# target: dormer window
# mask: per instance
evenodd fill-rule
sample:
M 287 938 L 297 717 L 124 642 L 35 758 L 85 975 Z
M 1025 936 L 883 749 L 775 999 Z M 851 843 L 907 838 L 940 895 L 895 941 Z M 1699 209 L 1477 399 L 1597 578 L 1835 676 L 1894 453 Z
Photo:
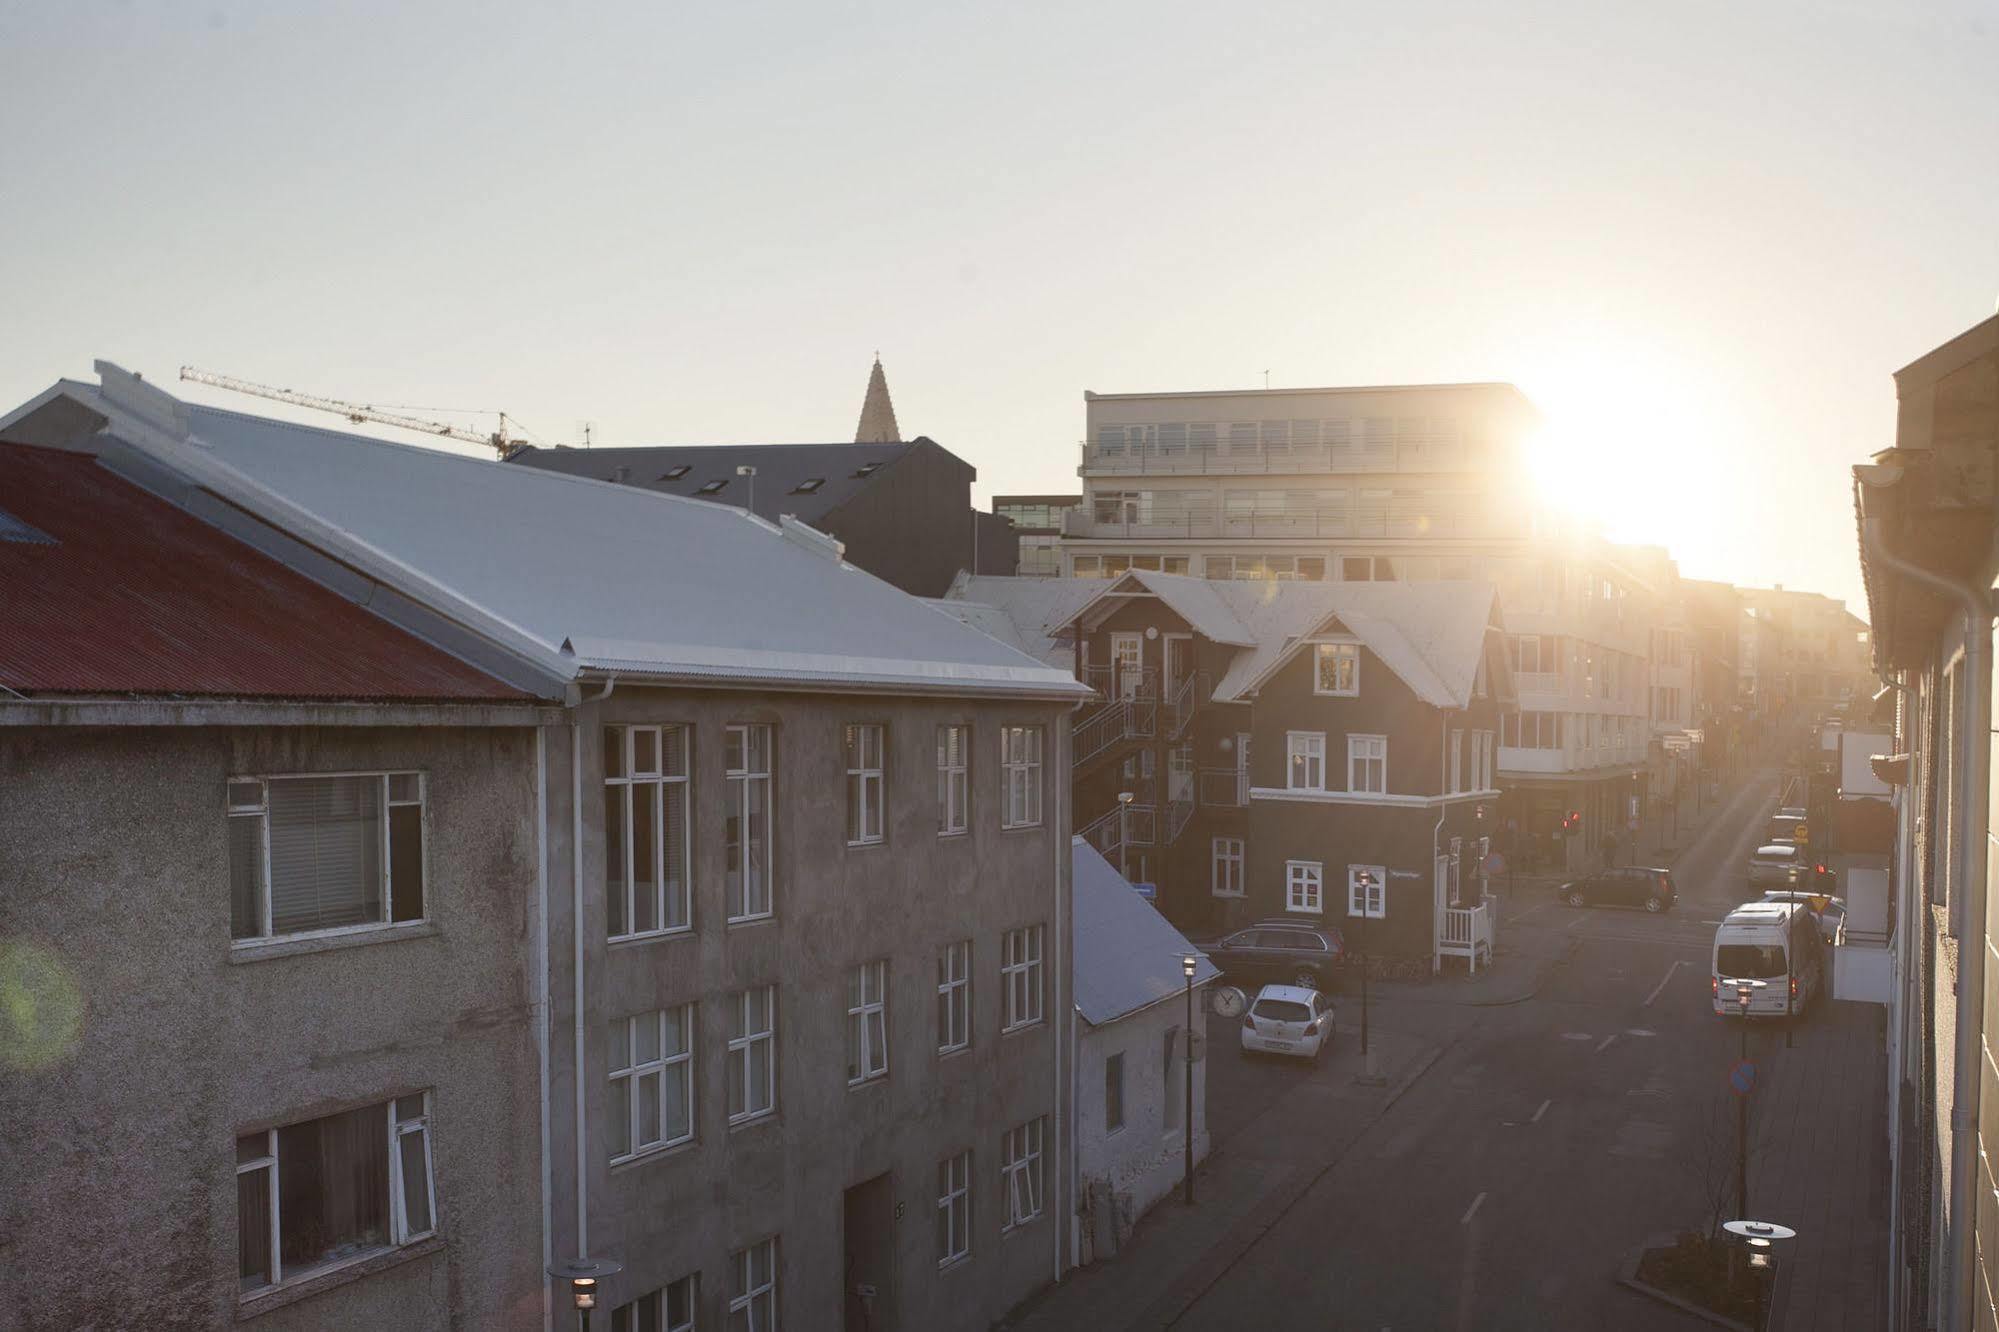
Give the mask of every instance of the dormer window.
M 712 495 L 720 493 L 727 484 L 727 479 L 717 479 L 703 483 L 698 489 L 696 493 L 702 495 Z
M 811 494 L 817 492 L 824 483 L 824 478 L 813 477 L 802 481 L 794 486 L 791 493 L 798 494 Z
M 676 481 L 686 476 L 691 469 L 691 465 L 681 464 L 673 467 L 662 474 L 657 480 L 664 481 Z

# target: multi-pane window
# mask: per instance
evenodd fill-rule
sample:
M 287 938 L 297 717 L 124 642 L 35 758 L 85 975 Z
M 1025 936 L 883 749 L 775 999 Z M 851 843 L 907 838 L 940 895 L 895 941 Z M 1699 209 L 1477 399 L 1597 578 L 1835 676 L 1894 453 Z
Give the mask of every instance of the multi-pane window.
M 1315 665 L 1314 692 L 1320 694 L 1351 696 L 1358 694 L 1359 646 L 1351 643 L 1323 643 L 1315 646 Z
M 731 1332 L 774 1332 L 777 1327 L 777 1239 L 770 1237 L 731 1254 L 731 1295 L 728 1307 L 728 1326 Z
M 1232 837 L 1217 837 L 1212 839 L 1211 854 L 1211 893 L 1219 897 L 1244 897 L 1244 839 Z
M 1350 791 L 1365 793 L 1386 793 L 1386 737 L 1378 735 L 1348 735 L 1348 787 Z
M 1003 1030 L 1011 1030 L 1041 1022 L 1043 1013 L 1042 949 L 1044 926 L 1036 925 L 1008 931 L 1003 935 L 1002 984 L 1004 999 Z
M 1560 714 L 1542 711 L 1527 711 L 1507 714 L 1502 717 L 1502 734 L 1500 743 L 1510 747 L 1537 749 L 1560 749 Z
M 937 963 L 937 1024 L 939 1053 L 946 1053 L 967 1048 L 971 1041 L 970 1004 L 971 942 L 967 940 L 949 944 L 939 953 Z
M 1325 765 L 1325 735 L 1321 733 L 1287 732 L 1286 751 L 1287 788 L 1294 790 L 1320 791 L 1325 789 L 1324 771 Z
M 1383 866 L 1350 865 L 1348 874 L 1349 888 L 1348 915 L 1357 917 L 1381 918 L 1385 916 L 1385 890 L 1386 872 Z
M 428 1092 L 420 1092 L 341 1113 L 240 1136 L 236 1145 L 240 1292 L 251 1293 L 372 1252 L 412 1243 L 435 1233 L 434 1181 L 428 1119 Z
M 847 1072 L 850 1085 L 885 1076 L 888 1068 L 888 1049 L 886 1035 L 886 961 L 875 961 L 863 964 L 850 973 L 848 991 L 847 1046 Z
M 730 1030 L 727 1048 L 727 1103 L 729 1121 L 736 1124 L 773 1112 L 775 1103 L 774 1035 L 776 996 L 774 985 L 745 990 L 730 997 Z
M 847 774 L 847 840 L 850 845 L 874 844 L 883 841 L 884 729 L 880 724 L 849 724 L 844 729 L 844 746 Z
M 417 771 L 233 778 L 227 784 L 232 939 L 255 939 L 421 920 L 425 915 L 423 810 L 424 778 Z
M 938 1163 L 937 1248 L 939 1267 L 968 1257 L 970 1241 L 970 1199 L 971 1153 L 967 1151 Z
M 941 836 L 963 833 L 969 829 L 969 727 L 962 725 L 946 725 L 937 727 L 937 779 L 938 831 Z
M 694 1329 L 696 1276 L 688 1275 L 611 1310 L 611 1332 L 690 1332 Z
M 1321 862 L 1286 861 L 1286 909 L 1290 911 L 1315 913 L 1322 912 L 1323 868 Z
M 1009 1230 L 1039 1217 L 1043 1206 L 1043 1164 L 1042 1151 L 1046 1118 L 1040 1116 L 1008 1131 L 1002 1137 L 1002 1188 L 1006 1203 L 1003 1230 Z
M 692 1004 L 611 1021 L 609 1025 L 609 1151 L 613 1163 L 693 1138 L 693 1104 Z
M 604 728 L 604 769 L 605 888 L 609 937 L 616 939 L 689 928 L 690 914 L 688 730 L 680 725 L 614 726 Z
M 1108 1056 L 1105 1061 L 1105 1129 L 1107 1133 L 1116 1132 L 1124 1126 L 1124 1072 L 1123 1053 L 1119 1052 Z
M 1464 767 L 1465 750 L 1464 741 L 1464 731 L 1457 729 L 1451 729 L 1448 734 L 1448 753 L 1449 767 L 1448 792 L 1460 792 L 1466 789 L 1464 783 L 1465 772 Z
M 1039 825 L 1042 815 L 1042 727 L 1010 726 L 1002 728 L 1000 733 L 1005 799 L 1003 827 L 1012 828 Z
M 1495 790 L 1495 764 L 1496 734 L 1492 731 L 1480 731 L 1478 735 L 1478 790 Z
M 766 917 L 772 913 L 772 853 L 773 835 L 771 797 L 772 727 L 762 724 L 728 726 L 725 736 L 727 795 L 725 850 L 725 879 L 728 918 L 733 921 Z

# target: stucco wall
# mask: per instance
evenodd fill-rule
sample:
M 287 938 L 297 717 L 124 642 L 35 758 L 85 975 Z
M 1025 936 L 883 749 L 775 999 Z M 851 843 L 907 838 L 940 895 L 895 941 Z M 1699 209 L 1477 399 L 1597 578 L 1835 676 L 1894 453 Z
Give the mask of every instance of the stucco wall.
M 1186 1024 L 1184 1000 L 1177 996 L 1100 1026 L 1083 1023 L 1080 1030 L 1077 1084 L 1077 1167 L 1081 1198 L 1088 1199 L 1092 1181 L 1107 1180 L 1114 1192 L 1130 1194 L 1134 1219 L 1181 1186 L 1184 1171 L 1183 1082 L 1178 1054 L 1168 1064 L 1165 1051 L 1166 1034 L 1183 1030 Z M 1238 1050 L 1209 1048 L 1193 1065 L 1194 1151 L 1197 1162 L 1205 1159 L 1210 1145 L 1205 1102 L 1207 1059 L 1237 1056 Z M 1123 1057 L 1123 1127 L 1113 1130 L 1107 1126 L 1106 1060 L 1120 1052 Z M 1204 1033 L 1208 985 L 1196 987 L 1194 1031 Z M 1169 1095 L 1176 1103 L 1172 1116 L 1166 1111 Z M 1098 1219 L 1099 1235 L 1109 1222 Z
M 238 1316 L 235 1136 L 429 1088 L 440 1244 L 422 1244 L 387 1266 L 255 1317 L 258 1328 L 498 1328 L 540 1325 L 539 1104 L 530 963 L 535 904 L 535 742 L 531 730 L 202 728 L 0 730 L 0 943 L 34 953 L 81 1004 L 79 1027 L 24 1067 L 0 1064 L 0 1117 L 8 1126 L 0 1163 L 0 1326 L 209 1328 Z M 231 947 L 225 781 L 232 774 L 357 770 L 416 767 L 427 773 L 425 910 L 435 929 L 316 953 L 249 960 Z

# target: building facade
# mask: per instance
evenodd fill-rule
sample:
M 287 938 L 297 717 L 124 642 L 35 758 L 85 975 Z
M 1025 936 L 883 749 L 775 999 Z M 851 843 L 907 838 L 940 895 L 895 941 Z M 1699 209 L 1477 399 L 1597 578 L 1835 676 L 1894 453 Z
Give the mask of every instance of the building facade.
M 1018 536 L 1018 557 L 1015 573 L 1024 577 L 1053 577 L 1062 575 L 1061 533 L 1068 514 L 1081 503 L 1081 496 L 1072 495 L 1027 495 L 993 496 L 994 515 L 1011 522 Z M 974 573 L 1003 574 L 1005 569 L 985 568 Z

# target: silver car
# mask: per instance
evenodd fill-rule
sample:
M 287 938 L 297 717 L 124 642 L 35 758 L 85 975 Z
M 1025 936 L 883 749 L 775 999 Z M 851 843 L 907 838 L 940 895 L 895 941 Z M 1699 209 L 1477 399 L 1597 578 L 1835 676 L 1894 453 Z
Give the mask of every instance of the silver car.
M 1752 855 L 1749 865 L 1748 877 L 1751 887 L 1782 888 L 1794 888 L 1800 880 L 1804 857 L 1802 848 L 1790 843 L 1774 843 L 1762 846 Z

